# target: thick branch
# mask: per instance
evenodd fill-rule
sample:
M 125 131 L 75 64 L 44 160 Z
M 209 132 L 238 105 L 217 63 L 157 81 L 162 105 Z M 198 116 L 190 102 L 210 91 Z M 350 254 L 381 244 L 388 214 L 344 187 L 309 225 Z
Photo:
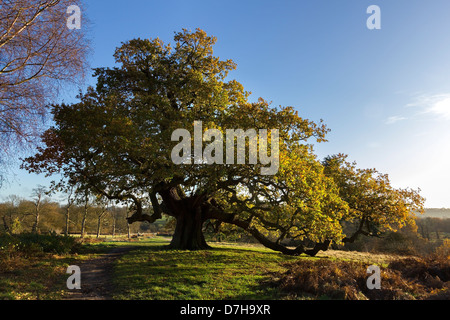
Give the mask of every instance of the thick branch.
M 161 211 L 162 210 L 156 209 L 152 215 L 147 214 L 143 213 L 142 201 L 135 198 L 133 199 L 134 203 L 133 209 L 134 207 L 135 212 L 131 217 L 127 218 L 128 223 L 131 224 L 135 222 L 141 222 L 146 221 L 150 223 L 154 223 L 157 220 L 162 218 Z
M 360 234 L 368 236 L 370 235 L 369 233 L 364 231 L 363 228 L 367 220 L 366 218 L 362 218 L 360 222 L 359 226 L 355 233 L 350 237 L 346 237 L 343 239 L 342 240 L 343 243 L 353 243 L 357 239 Z
M 275 241 L 271 240 L 265 236 L 255 227 L 251 225 L 251 220 L 242 220 L 238 218 L 236 214 L 225 213 L 224 211 L 214 206 L 209 205 L 207 209 L 207 214 L 208 218 L 212 219 L 216 219 L 223 222 L 235 225 L 250 233 L 257 240 L 266 247 L 284 254 L 291 255 L 299 255 L 306 252 L 303 246 L 299 246 L 293 249 L 285 246 Z

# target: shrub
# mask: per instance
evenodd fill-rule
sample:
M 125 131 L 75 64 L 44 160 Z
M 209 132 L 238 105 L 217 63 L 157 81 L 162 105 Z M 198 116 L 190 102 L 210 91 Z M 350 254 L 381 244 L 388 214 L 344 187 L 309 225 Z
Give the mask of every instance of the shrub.
M 442 245 L 437 248 L 436 249 L 434 255 L 436 259 L 441 260 L 450 261 L 450 239 L 444 239 Z
M 346 243 L 342 249 L 347 250 L 368 252 L 389 254 L 408 255 L 427 255 L 433 252 L 440 243 L 430 241 L 421 237 L 419 234 L 409 228 L 405 228 L 396 232 L 391 231 L 384 234 L 379 238 L 366 237 L 362 236 L 357 239 L 354 243 Z
M 18 251 L 19 247 L 17 241 L 15 241 L 14 237 L 8 234 L 1 234 L 0 237 L 0 260 L 9 260 L 9 259 L 13 258 Z
M 62 254 L 67 254 L 72 252 L 75 248 L 77 243 L 75 238 L 66 236 L 58 235 L 54 233 L 51 233 L 46 235 L 32 234 L 23 234 L 19 236 L 19 240 L 21 245 L 26 249 L 30 248 L 31 249 L 35 248 L 45 253 Z
M 46 253 L 57 254 L 64 254 L 73 253 L 78 250 L 80 245 L 75 238 L 66 236 L 58 235 L 54 233 L 46 234 L 35 234 L 27 233 L 25 234 L 14 235 L 6 234 L 0 235 L 0 259 L 11 259 L 12 257 L 19 256 L 31 257 Z

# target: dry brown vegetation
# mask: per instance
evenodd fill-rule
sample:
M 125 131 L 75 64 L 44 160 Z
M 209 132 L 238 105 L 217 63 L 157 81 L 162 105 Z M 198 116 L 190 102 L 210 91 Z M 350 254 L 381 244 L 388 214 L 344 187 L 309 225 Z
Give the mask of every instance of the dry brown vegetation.
M 368 265 L 361 262 L 332 260 L 323 258 L 307 260 L 303 259 L 285 264 L 289 271 L 275 276 L 275 284 L 286 294 L 291 298 L 316 298 L 358 300 L 428 300 L 433 299 L 446 300 L 450 299 L 450 261 L 447 256 L 431 256 L 426 258 L 411 257 L 405 258 L 398 258 L 385 267 L 381 266 L 381 289 L 368 290 L 366 281 L 369 276 L 366 272 Z

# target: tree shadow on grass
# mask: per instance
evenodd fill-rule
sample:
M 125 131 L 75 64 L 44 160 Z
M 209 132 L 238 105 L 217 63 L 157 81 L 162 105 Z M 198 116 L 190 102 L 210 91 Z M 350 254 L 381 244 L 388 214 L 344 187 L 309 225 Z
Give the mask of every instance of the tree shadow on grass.
M 214 248 L 210 250 L 191 251 L 170 249 L 167 245 L 155 245 L 138 248 L 126 255 L 116 263 L 115 276 L 118 290 L 116 296 L 121 299 L 129 299 L 188 300 L 192 299 L 213 300 L 217 299 L 226 300 L 246 299 L 245 300 L 275 299 L 279 296 L 276 288 L 268 283 L 269 275 L 266 269 L 276 269 L 283 260 L 288 259 L 277 253 L 252 251 L 238 248 Z

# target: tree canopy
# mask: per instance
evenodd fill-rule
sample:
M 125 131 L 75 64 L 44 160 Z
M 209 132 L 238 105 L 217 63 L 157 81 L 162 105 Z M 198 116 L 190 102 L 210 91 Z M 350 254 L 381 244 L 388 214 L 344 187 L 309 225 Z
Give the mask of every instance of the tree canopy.
M 6 166 L 22 149 L 35 141 L 43 131 L 45 120 L 48 114 L 48 104 L 54 101 L 64 85 L 76 83 L 83 78 L 87 64 L 88 42 L 86 35 L 86 28 L 79 30 L 69 30 L 66 25 L 68 6 L 73 5 L 81 5 L 80 0 L 16 0 L 12 1 L 0 0 L 0 176 L 6 173 Z
M 66 183 L 73 184 L 112 200 L 132 203 L 134 213 L 127 222 L 146 221 L 153 223 L 165 214 L 176 218 L 176 228 L 170 247 L 181 249 L 199 249 L 208 248 L 201 229 L 206 221 L 237 226 L 271 249 L 288 254 L 315 254 L 320 250 L 325 250 L 333 243 L 340 243 L 352 237 L 343 234 L 342 221 L 359 222 L 363 225 L 355 234 L 377 235 L 369 227 L 388 228 L 408 222 L 415 211 L 421 210 L 423 200 L 416 191 L 397 190 L 391 187 L 387 176 L 376 176 L 375 171 L 361 171 L 340 161 L 338 157 L 331 157 L 322 162 L 314 155 L 312 144 L 324 142 L 328 129 L 321 121 L 317 123 L 301 117 L 293 107 L 273 107 L 263 98 L 251 103 L 250 95 L 238 81 L 228 79 L 229 72 L 236 68 L 235 62 L 214 56 L 212 49 L 217 39 L 198 29 L 193 32 L 184 29 L 175 34 L 173 47 L 158 39 L 136 39 L 125 42 L 114 53 L 118 67 L 94 69 L 98 84 L 79 95 L 78 103 L 53 105 L 54 126 L 42 136 L 43 145 L 34 156 L 26 159 L 23 166 L 31 172 L 48 174 L 61 173 Z M 179 128 L 194 133 L 201 121 L 201 133 L 216 133 L 205 137 L 199 147 L 191 137 L 193 148 L 217 160 L 216 164 L 206 163 L 190 152 L 182 163 L 173 163 L 173 150 L 181 142 L 172 136 Z M 229 148 L 219 142 L 219 135 L 226 136 L 229 129 L 239 129 L 248 134 L 243 145 L 232 137 L 233 155 L 237 156 L 241 149 L 249 150 L 243 161 L 228 162 L 223 159 Z M 272 174 L 264 174 L 265 163 L 260 151 L 258 163 L 251 158 L 251 129 L 259 133 L 258 148 L 277 157 L 277 171 Z

